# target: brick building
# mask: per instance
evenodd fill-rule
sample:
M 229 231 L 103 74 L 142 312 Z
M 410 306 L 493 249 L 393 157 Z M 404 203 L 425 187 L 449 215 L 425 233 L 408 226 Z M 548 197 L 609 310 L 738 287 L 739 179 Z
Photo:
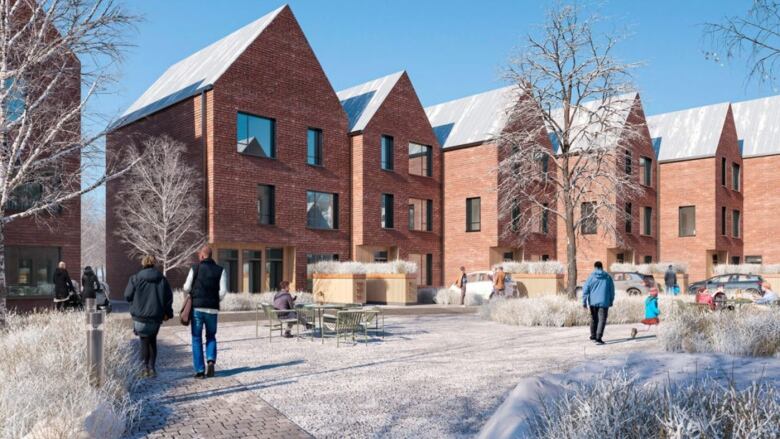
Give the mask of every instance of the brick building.
M 351 216 L 351 252 L 353 260 L 369 262 L 399 259 L 410 260 L 418 263 L 417 283 L 421 286 L 442 285 L 442 224 L 441 205 L 442 183 L 442 153 L 429 121 L 406 72 L 399 72 L 337 92 L 349 119 L 349 137 L 352 167 L 351 182 L 352 205 Z

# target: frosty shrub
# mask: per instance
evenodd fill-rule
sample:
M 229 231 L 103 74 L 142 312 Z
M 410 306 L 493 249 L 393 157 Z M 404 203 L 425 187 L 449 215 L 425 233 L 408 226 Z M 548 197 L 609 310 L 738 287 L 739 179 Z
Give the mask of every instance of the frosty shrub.
M 413 262 L 401 260 L 395 260 L 390 262 L 380 263 L 367 263 L 351 261 L 346 261 L 342 262 L 336 261 L 321 261 L 307 266 L 307 274 L 313 274 L 317 273 L 324 274 L 413 274 L 417 272 L 417 264 Z
M 717 275 L 738 273 L 739 274 L 780 274 L 780 264 L 769 264 L 765 265 L 757 264 L 740 264 L 736 265 L 728 264 L 719 264 L 714 267 L 714 274 Z
M 613 263 L 610 267 L 610 272 L 637 272 L 650 275 L 654 273 L 661 273 L 666 272 L 670 264 L 677 275 L 687 273 L 688 266 L 687 263 L 675 262 L 656 262 L 658 263 L 645 264 Z
M 718 312 L 682 307 L 674 308 L 668 318 L 661 323 L 659 331 L 659 341 L 665 350 L 675 352 L 713 352 L 743 356 L 767 356 L 780 355 L 780 308 L 767 309 L 747 306 L 734 311 L 726 310 Z
M 441 288 L 436 292 L 435 303 L 442 305 L 460 305 L 461 293 L 457 288 L 448 287 L 450 288 Z M 465 305 L 471 306 L 482 305 L 484 301 L 481 295 L 467 294 L 465 298 Z
M 510 273 L 535 274 L 563 274 L 565 270 L 565 267 L 563 263 L 556 261 L 538 261 L 534 262 L 522 261 L 511 261 L 493 265 L 494 270 L 499 266 L 503 267 L 504 271 Z
M 0 438 L 66 438 L 85 437 L 118 438 L 138 412 L 138 403 L 132 401 L 128 393 L 134 384 L 139 364 L 131 329 L 122 321 L 110 318 L 105 325 L 105 382 L 99 390 L 88 385 L 87 369 L 83 367 L 85 352 L 84 313 L 66 313 L 42 312 L 23 316 L 9 315 L 9 326 L 0 332 L 0 368 L 4 375 L 0 383 Z
M 630 439 L 663 438 L 761 438 L 780 437 L 780 393 L 771 383 L 759 382 L 741 390 L 712 378 L 696 379 L 682 383 L 644 384 L 635 381 L 624 372 L 617 372 L 600 377 L 585 384 L 579 383 L 572 389 L 553 399 L 545 398 L 531 423 L 533 437 L 547 439 L 572 438 L 598 438 L 615 437 Z
M 260 303 L 273 303 L 273 298 L 276 292 L 267 292 L 263 293 L 228 293 L 220 304 L 220 310 L 225 311 L 254 311 Z M 297 297 L 296 304 L 314 303 L 314 299 L 312 294 L 308 292 L 296 291 L 291 294 Z M 180 290 L 174 291 L 174 301 L 173 308 L 175 313 L 179 312 L 184 302 L 185 294 Z

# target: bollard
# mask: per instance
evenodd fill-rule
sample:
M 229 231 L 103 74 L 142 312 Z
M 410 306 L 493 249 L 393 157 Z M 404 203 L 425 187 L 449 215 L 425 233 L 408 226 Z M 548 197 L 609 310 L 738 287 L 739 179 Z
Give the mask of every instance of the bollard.
M 92 298 L 86 298 L 85 301 L 85 310 L 87 313 L 97 311 L 96 299 Z
M 87 355 L 88 378 L 90 384 L 94 387 L 98 387 L 102 386 L 104 369 L 103 364 L 104 357 L 103 353 L 104 347 L 104 335 L 103 324 L 105 319 L 105 315 L 103 311 L 88 311 L 86 314 Z

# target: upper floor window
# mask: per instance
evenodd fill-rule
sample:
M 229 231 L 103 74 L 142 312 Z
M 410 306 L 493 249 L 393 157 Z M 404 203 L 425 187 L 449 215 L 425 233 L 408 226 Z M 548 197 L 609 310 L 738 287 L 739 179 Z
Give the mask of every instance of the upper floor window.
M 549 211 L 548 204 L 544 202 L 541 214 L 541 221 L 540 232 L 543 234 L 549 234 Z
M 516 231 L 520 228 L 521 215 L 521 211 L 519 203 L 514 202 L 511 210 L 510 227 L 512 231 Z
M 631 204 L 630 202 L 625 204 L 625 226 L 624 228 L 626 233 L 632 233 L 632 202 Z
M 741 179 L 741 169 L 739 164 L 733 162 L 732 167 L 732 187 L 734 191 L 741 191 L 740 177 Z
M 431 146 L 417 144 L 415 143 L 409 143 L 409 173 L 413 175 L 425 176 L 429 177 L 432 176 L 432 150 Z
M 31 208 L 43 198 L 43 185 L 39 183 L 25 183 L 14 188 L 9 195 L 5 208 L 10 211 L 25 211 Z
M 652 207 L 643 207 L 642 234 L 646 236 L 652 236 Z
M 695 206 L 683 206 L 679 208 L 678 216 L 679 232 L 679 236 L 682 237 L 696 236 L 696 231 Z
M 641 172 L 640 181 L 642 185 L 648 186 L 652 186 L 652 166 L 653 160 L 647 157 L 640 157 L 640 164 Z
M 433 204 L 432 200 L 427 200 L 412 198 L 410 198 L 408 203 L 409 225 L 409 230 L 418 231 L 432 231 L 432 224 Z
M 394 170 L 394 140 L 392 136 L 384 135 L 381 138 L 381 169 L 386 170 Z
M 581 206 L 581 234 L 597 234 L 597 221 L 594 202 L 583 202 Z
M 629 175 L 632 174 L 633 169 L 632 164 L 633 166 L 632 159 L 632 155 L 630 150 L 626 148 L 625 153 L 624 163 L 625 167 L 625 173 Z
M 720 178 L 722 186 L 726 186 L 727 182 L 727 161 L 725 157 L 721 159 Z
M 739 238 L 741 234 L 741 214 L 739 210 L 733 210 L 732 215 L 732 234 L 734 238 Z
M 466 231 L 470 232 L 481 231 L 481 197 L 475 197 L 473 198 L 466 198 Z
M 394 194 L 381 194 L 381 227 L 390 229 L 394 228 Z
M 322 130 L 313 128 L 309 128 L 307 131 L 307 163 L 311 165 L 322 166 Z
M 307 227 L 317 229 L 338 229 L 338 194 L 318 192 L 314 191 L 307 191 Z
M 721 208 L 720 223 L 721 221 L 721 235 L 726 237 L 727 233 L 727 209 L 724 205 Z
M 239 112 L 237 115 L 237 149 L 239 153 L 259 157 L 272 158 L 276 158 L 275 137 L 275 120 L 267 118 Z
M 275 224 L 275 187 L 270 185 L 257 185 L 257 212 L 259 224 L 267 225 L 271 225 Z

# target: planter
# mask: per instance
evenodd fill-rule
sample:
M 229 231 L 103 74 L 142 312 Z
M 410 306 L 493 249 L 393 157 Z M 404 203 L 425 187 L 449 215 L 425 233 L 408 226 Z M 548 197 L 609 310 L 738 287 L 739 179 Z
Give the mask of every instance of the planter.
M 408 274 L 366 274 L 366 297 L 368 302 L 385 304 L 406 305 L 417 303 L 417 295 L 416 276 Z
M 538 297 L 565 293 L 564 278 L 564 274 L 539 274 L 517 273 L 507 273 L 516 284 L 519 297 Z
M 329 303 L 355 303 L 366 304 L 366 274 L 324 274 L 316 273 L 312 275 L 314 300 Z
M 687 294 L 689 283 L 689 275 L 686 273 L 677 273 L 677 282 L 680 289 L 680 294 Z M 659 289 L 659 291 L 666 293 L 665 289 L 664 278 L 665 272 L 653 272 L 652 274 Z

